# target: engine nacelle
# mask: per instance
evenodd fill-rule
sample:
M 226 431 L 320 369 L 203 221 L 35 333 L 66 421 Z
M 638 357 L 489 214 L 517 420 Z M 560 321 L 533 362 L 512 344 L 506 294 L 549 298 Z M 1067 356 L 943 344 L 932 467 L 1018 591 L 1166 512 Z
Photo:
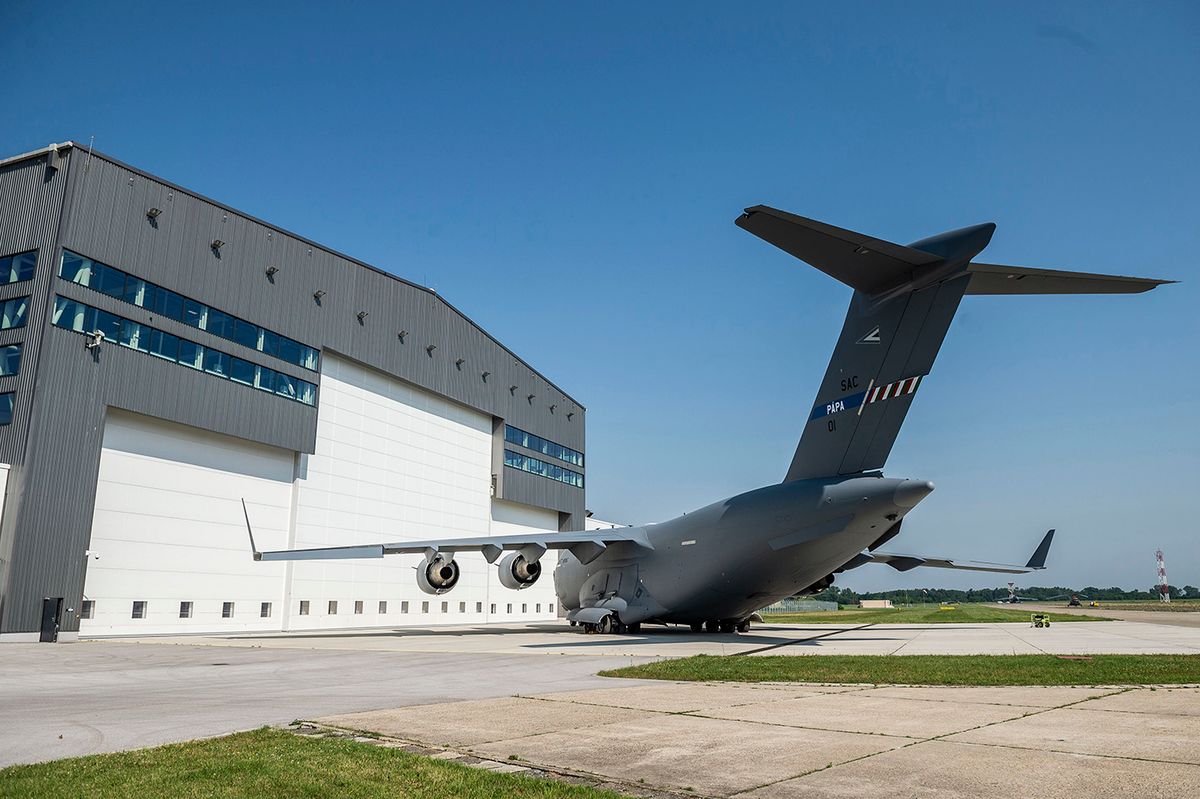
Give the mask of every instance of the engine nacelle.
M 529 562 L 522 554 L 514 552 L 502 559 L 498 565 L 499 580 L 506 588 L 518 590 L 530 587 L 537 581 L 541 573 L 541 566 L 540 561 Z
M 417 568 L 417 585 L 425 593 L 434 595 L 446 593 L 455 586 L 460 576 L 460 567 L 453 559 L 438 556 L 433 559 L 426 557 Z

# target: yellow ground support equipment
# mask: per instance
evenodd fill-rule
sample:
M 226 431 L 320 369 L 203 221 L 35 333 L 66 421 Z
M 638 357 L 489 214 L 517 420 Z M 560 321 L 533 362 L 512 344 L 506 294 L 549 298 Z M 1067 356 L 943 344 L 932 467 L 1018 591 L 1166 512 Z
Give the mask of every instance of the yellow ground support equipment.
M 1050 620 L 1048 614 L 1031 614 L 1031 626 L 1040 628 L 1044 627 L 1048 628 L 1050 625 Z

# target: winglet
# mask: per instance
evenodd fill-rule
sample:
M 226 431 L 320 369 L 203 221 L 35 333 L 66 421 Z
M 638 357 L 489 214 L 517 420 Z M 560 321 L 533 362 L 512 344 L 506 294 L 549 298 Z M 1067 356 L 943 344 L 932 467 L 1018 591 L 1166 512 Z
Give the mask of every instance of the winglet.
M 1050 529 L 1045 535 L 1026 565 L 1026 568 L 1037 570 L 1044 569 L 1049 550 L 1055 533 L 1055 529 Z
M 248 516 L 248 512 L 244 498 L 241 499 L 243 509 L 252 552 L 253 559 L 256 561 L 262 561 L 262 553 L 257 549 L 253 538 L 253 534 L 250 521 Z

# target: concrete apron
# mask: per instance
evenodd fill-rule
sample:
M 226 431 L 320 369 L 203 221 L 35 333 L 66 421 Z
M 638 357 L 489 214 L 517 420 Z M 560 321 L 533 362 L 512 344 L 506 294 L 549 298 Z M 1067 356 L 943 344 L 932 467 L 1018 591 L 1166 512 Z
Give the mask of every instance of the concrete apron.
M 675 683 L 666 682 L 411 707 L 325 717 L 319 723 L 458 751 L 462 754 L 557 772 L 591 775 L 634 793 L 655 790 L 724 797 L 854 797 L 866 795 L 942 795 L 992 797 L 1002 791 L 1012 795 L 1118 797 L 1137 795 L 1195 797 L 1200 788 L 1200 688 L 1054 687 L 938 687 Z

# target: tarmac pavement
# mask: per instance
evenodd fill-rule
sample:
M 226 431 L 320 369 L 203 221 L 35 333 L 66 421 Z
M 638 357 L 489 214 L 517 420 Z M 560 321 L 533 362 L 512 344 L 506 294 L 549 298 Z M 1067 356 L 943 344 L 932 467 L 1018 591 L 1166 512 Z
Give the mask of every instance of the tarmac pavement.
M 647 789 L 704 796 L 742 798 L 904 796 L 992 797 L 999 795 L 1051 797 L 1195 797 L 1200 789 L 1200 688 L 1047 687 L 901 687 L 678 683 L 662 682 L 579 691 L 531 694 L 502 699 L 339 715 L 316 720 L 320 724 L 378 734 L 423 745 L 450 748 L 441 757 L 481 757 L 569 775 L 587 775 L 635 793 Z

